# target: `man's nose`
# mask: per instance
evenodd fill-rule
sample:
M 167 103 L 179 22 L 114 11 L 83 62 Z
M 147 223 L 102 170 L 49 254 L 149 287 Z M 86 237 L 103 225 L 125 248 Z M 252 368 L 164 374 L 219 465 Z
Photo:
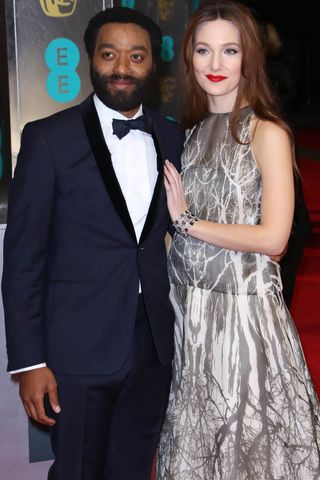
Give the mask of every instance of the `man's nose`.
M 130 64 L 127 55 L 122 54 L 118 56 L 114 64 L 114 70 L 116 73 L 123 74 L 128 73 L 128 72 L 130 69 Z

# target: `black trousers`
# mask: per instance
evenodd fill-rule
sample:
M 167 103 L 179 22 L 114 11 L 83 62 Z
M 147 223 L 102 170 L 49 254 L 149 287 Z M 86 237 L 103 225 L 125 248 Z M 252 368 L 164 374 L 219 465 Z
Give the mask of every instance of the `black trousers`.
M 151 335 L 142 299 L 140 297 L 136 317 L 135 335 L 127 358 L 120 370 L 110 375 L 84 376 L 70 376 L 57 375 L 58 391 L 62 412 L 58 415 L 54 415 L 57 421 L 51 432 L 52 445 L 55 456 L 55 460 L 49 471 L 48 480 L 150 480 L 153 460 L 158 442 L 167 404 L 171 377 L 171 364 L 163 367 L 159 362 Z

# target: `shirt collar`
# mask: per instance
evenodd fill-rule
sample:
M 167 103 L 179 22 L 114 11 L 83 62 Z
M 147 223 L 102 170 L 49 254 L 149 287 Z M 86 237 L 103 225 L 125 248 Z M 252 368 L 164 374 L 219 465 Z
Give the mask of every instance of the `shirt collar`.
M 94 94 L 93 98 L 94 102 L 100 122 L 104 124 L 104 125 L 108 125 L 111 126 L 112 124 L 112 120 L 115 119 L 128 120 L 128 118 L 119 112 L 108 107 L 98 98 L 96 94 Z M 131 118 L 134 119 L 138 117 L 143 114 L 142 104 L 141 104 L 137 113 Z

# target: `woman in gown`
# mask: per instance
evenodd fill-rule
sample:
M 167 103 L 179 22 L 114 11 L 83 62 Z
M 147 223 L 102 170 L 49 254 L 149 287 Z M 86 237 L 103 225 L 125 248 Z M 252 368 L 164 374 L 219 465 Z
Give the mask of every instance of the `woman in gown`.
M 169 269 L 172 301 L 176 315 L 175 337 L 176 345 L 173 378 L 168 408 L 159 448 L 157 480 L 314 480 L 320 478 L 320 443 L 319 402 L 308 371 L 297 332 L 282 297 L 279 267 L 271 258 L 284 250 L 290 234 L 294 205 L 294 167 L 292 136 L 288 127 L 279 116 L 266 79 L 262 46 L 257 25 L 246 7 L 228 0 L 213 1 L 197 11 L 186 30 L 184 46 L 185 77 L 188 111 L 186 118 L 188 130 L 182 161 L 181 177 L 168 160 L 165 167 L 165 183 L 170 214 L 176 228 L 169 254 Z

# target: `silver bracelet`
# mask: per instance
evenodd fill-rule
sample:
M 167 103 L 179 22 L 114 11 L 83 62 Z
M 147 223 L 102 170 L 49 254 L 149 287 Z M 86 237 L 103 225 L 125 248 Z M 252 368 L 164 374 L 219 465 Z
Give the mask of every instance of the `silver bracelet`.
M 188 230 L 192 225 L 200 219 L 188 210 L 185 210 L 180 216 L 173 224 L 173 225 L 178 233 L 184 236 L 187 236 L 188 232 Z

